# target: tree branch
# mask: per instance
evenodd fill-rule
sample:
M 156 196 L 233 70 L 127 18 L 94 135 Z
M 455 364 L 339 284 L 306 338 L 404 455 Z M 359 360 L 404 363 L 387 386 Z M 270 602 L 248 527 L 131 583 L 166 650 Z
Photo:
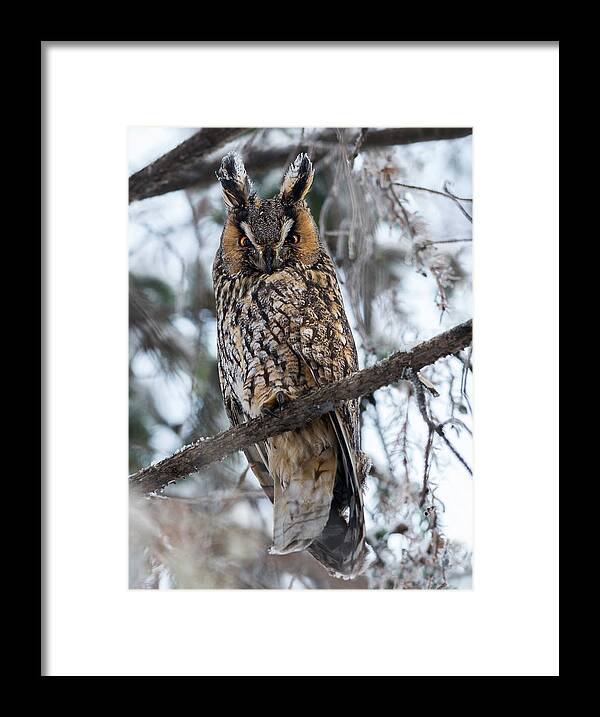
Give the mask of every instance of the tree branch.
M 369 129 L 361 146 L 363 149 L 416 143 L 461 138 L 472 134 L 472 128 L 456 128 L 388 128 L 377 130 Z M 336 130 L 326 130 L 317 137 L 319 142 L 337 142 Z
M 427 403 L 425 397 L 423 379 L 418 374 L 411 370 L 407 371 L 407 377 L 411 382 L 414 388 L 418 405 L 421 415 L 429 430 L 429 434 L 425 460 L 426 468 L 423 485 L 423 495 L 425 495 L 427 488 L 428 460 L 428 456 L 432 446 L 432 437 L 434 433 L 440 436 L 447 446 L 469 473 L 472 477 L 473 472 L 467 463 L 450 441 L 445 434 L 443 429 L 443 425 L 437 423 L 431 418 L 427 409 Z
M 399 351 L 370 367 L 354 373 L 343 379 L 310 392 L 286 405 L 276 414 L 251 420 L 246 423 L 229 429 L 211 438 L 201 439 L 178 450 L 175 454 L 137 472 L 129 477 L 130 487 L 149 492 L 159 491 L 168 483 L 184 477 L 215 461 L 221 460 L 230 454 L 287 431 L 296 429 L 330 411 L 344 402 L 370 393 L 403 377 L 407 367 L 417 371 L 445 356 L 453 354 L 471 344 L 472 338 L 472 321 L 469 320 L 405 352 Z
M 203 128 L 173 149 L 142 169 L 130 176 L 129 181 L 129 202 L 131 202 L 181 189 L 193 184 L 206 154 L 211 152 L 230 141 L 250 131 L 252 128 Z
M 467 202 L 473 202 L 472 198 L 462 198 L 455 195 L 447 189 L 447 182 L 444 184 L 444 192 L 432 189 L 399 182 L 392 182 L 393 185 L 421 191 L 445 197 L 453 201 L 458 207 L 468 221 L 472 223 L 472 217 L 464 208 L 460 202 L 462 201 Z
M 136 201 L 191 186 L 202 187 L 216 181 L 215 174 L 221 158 L 205 157 L 221 146 L 245 133 L 250 132 L 251 128 L 205 128 L 200 131 L 154 162 L 130 177 L 129 182 L 129 202 Z M 282 169 L 294 152 L 308 149 L 308 143 L 312 147 L 311 158 L 314 164 L 324 157 L 337 142 L 336 130 L 326 129 L 308 142 L 303 141 L 296 147 L 292 145 L 267 149 L 249 148 L 244 157 L 245 166 L 251 175 L 278 166 Z M 472 133 L 472 128 L 395 128 L 367 131 L 360 149 L 409 144 L 419 142 L 461 138 Z M 356 138 L 350 143 L 351 149 L 357 142 Z

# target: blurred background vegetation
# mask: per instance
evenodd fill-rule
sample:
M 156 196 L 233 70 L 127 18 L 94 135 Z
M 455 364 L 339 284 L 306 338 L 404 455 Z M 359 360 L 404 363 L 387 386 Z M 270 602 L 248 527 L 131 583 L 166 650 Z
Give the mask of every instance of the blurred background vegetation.
M 332 579 L 309 555 L 269 556 L 273 509 L 239 453 L 169 488 L 162 496 L 131 500 L 130 533 L 130 588 L 437 588 L 470 587 L 472 536 L 472 477 L 461 462 L 437 436 L 427 452 L 428 434 L 410 383 L 402 381 L 362 398 L 363 448 L 374 461 L 366 492 L 368 536 L 378 558 L 365 576 L 349 582 Z M 303 150 L 315 159 L 315 179 L 308 201 L 322 237 L 336 263 L 363 368 L 399 349 L 406 349 L 472 317 L 471 294 L 471 136 L 405 144 L 368 146 L 369 129 L 331 130 L 300 128 L 250 130 L 208 153 L 204 161 L 213 175 L 224 153 L 234 148 L 246 158 L 250 152 L 276 150 L 288 160 L 279 165 L 247 169 L 262 197 L 277 193 L 286 164 Z M 129 207 L 130 327 L 129 385 L 131 473 L 201 436 L 210 436 L 228 427 L 218 384 L 215 339 L 215 313 L 211 270 L 225 215 L 217 180 L 191 182 L 182 189 L 132 202 Z M 471 465 L 471 350 L 465 350 L 422 371 L 439 395 L 427 394 L 428 408 L 466 464 Z M 132 175 L 199 130 L 176 128 L 130 128 L 128 166 Z

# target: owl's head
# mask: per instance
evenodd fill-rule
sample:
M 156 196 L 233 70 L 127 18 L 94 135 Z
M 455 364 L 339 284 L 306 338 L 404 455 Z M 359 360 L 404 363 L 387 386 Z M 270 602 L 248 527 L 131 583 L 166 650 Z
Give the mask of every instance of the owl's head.
M 254 190 L 241 158 L 237 153 L 229 153 L 223 159 L 217 175 L 222 187 L 223 197 L 228 209 L 227 217 L 221 240 L 222 257 L 229 274 L 272 274 L 294 265 L 310 266 L 318 259 L 322 251 L 316 227 L 305 200 L 313 181 L 314 171 L 309 156 L 301 153 L 289 167 L 284 177 L 279 193 L 274 198 L 262 200 Z

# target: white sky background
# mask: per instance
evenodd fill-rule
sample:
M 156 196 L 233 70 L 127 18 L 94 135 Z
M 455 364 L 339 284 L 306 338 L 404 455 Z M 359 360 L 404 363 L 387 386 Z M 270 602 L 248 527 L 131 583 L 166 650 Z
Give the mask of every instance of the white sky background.
M 130 208 L 130 268 L 136 272 L 156 275 L 168 282 L 176 292 L 181 284 L 182 266 L 172 250 L 166 249 L 157 252 L 156 238 L 151 242 L 139 219 L 155 230 L 169 229 L 169 243 L 185 261 L 194 259 L 198 253 L 198 243 L 194 233 L 190 206 L 183 192 L 179 191 L 137 202 Z M 400 301 L 417 331 L 414 335 L 390 336 L 384 312 L 381 313 L 381 332 L 395 348 L 407 348 L 413 343 L 425 340 L 472 317 L 470 282 L 460 282 L 463 292 L 454 291 L 448 311 L 441 317 L 435 302 L 436 288 L 432 276 L 424 277 L 411 266 L 402 270 L 402 290 Z M 458 140 L 421 143 L 394 148 L 394 160 L 404 169 L 399 181 L 440 190 L 445 179 L 452 180 L 452 190 L 459 196 L 472 197 L 471 170 L 471 136 Z M 473 479 L 447 449 L 438 446 L 436 452 L 438 463 L 432 466 L 430 478 L 445 509 L 439 516 L 445 535 L 473 549 Z M 158 409 L 170 423 L 183 423 L 190 415 L 192 386 L 189 377 L 183 374 L 171 379 L 158 372 L 152 360 L 143 355 L 136 358 L 132 367 L 138 377 L 143 376 L 153 395 Z M 128 168 L 130 175 L 171 149 L 197 130 L 190 128 L 131 127 L 128 132 Z M 410 208 L 418 209 L 426 221 L 429 239 L 469 237 L 472 227 L 450 201 L 420 192 L 409 193 Z M 426 439 L 426 428 L 412 400 L 409 416 L 413 436 L 420 433 L 420 444 L 413 451 L 414 480 L 420 480 L 423 460 L 422 448 Z M 366 413 L 363 417 L 363 447 L 375 463 L 385 466 L 386 460 L 379 437 Z M 182 444 L 179 436 L 165 427 L 158 427 L 153 435 L 154 460 L 170 454 Z M 209 270 L 219 241 L 221 228 L 211 221 L 201 220 L 204 242 L 201 250 Z M 472 465 L 471 439 L 465 431 L 458 436 L 451 430 L 448 435 L 468 463 Z M 385 224 L 378 227 L 377 241 L 380 246 L 399 241 L 398 231 Z M 470 243 L 444 246 L 444 251 L 460 252 L 465 271 L 470 276 Z M 384 426 L 391 415 L 383 390 L 377 393 L 381 421 Z M 194 335 L 195 327 L 185 318 L 176 327 L 185 334 Z M 389 548 L 398 550 L 404 546 L 405 537 L 390 536 Z M 456 166 L 449 162 L 449 153 L 459 147 L 460 160 Z M 216 181 L 211 191 L 216 203 L 220 202 L 220 189 Z M 262 506 L 270 519 L 270 504 Z M 468 394 L 473 405 L 469 375 Z M 434 399 L 430 406 L 435 414 L 437 405 Z M 443 403 L 438 418 L 445 418 Z M 367 514 L 368 530 L 374 527 Z M 355 166 L 360 167 L 360 155 Z

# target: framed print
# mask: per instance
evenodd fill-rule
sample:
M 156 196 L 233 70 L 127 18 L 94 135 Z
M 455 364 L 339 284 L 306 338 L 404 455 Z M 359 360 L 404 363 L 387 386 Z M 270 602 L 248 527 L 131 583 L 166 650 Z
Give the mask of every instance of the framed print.
M 44 366 L 42 512 L 43 676 L 454 676 L 558 675 L 558 221 L 558 42 L 448 43 L 59 42 L 42 42 Z M 359 660 L 332 658 L 332 636 L 348 641 Z

